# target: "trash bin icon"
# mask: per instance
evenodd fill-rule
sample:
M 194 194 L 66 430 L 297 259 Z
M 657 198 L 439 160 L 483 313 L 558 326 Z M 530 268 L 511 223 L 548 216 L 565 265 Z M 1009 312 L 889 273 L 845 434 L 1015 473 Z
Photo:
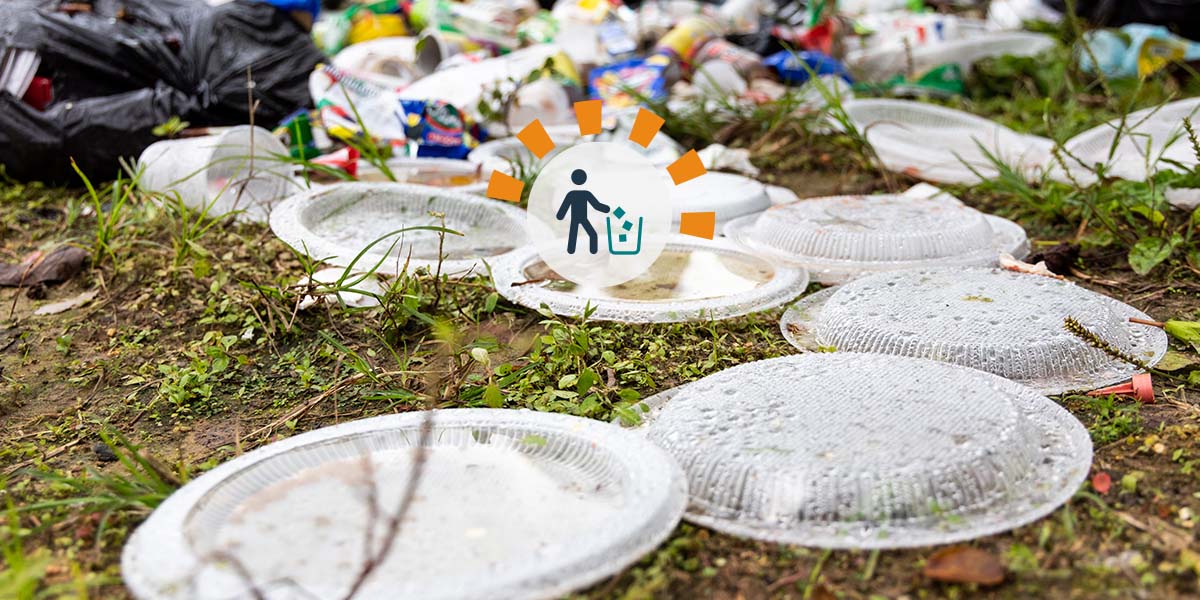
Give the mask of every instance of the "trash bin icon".
M 609 251 L 610 255 L 636 255 L 641 251 L 643 217 L 638 217 L 636 224 L 631 219 L 625 219 L 627 214 L 620 206 L 613 211 L 612 216 L 606 217 L 606 226 Z

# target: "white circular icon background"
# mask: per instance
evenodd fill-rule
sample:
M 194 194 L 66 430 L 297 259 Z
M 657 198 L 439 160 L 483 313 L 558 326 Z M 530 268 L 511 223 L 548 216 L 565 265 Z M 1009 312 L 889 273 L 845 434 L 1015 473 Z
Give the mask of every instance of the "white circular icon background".
M 585 142 L 562 151 L 546 164 L 537 177 L 529 196 L 526 231 L 545 263 L 560 276 L 577 284 L 607 287 L 628 281 L 647 271 L 664 249 L 672 227 L 671 183 L 666 171 L 654 166 L 625 142 Z M 567 202 L 567 194 L 576 190 L 589 192 L 598 203 L 607 207 L 607 212 L 583 200 L 586 196 L 576 194 Z M 573 216 L 585 220 L 595 232 L 595 253 L 591 253 L 593 240 L 583 226 L 573 226 Z M 575 184 L 571 176 L 577 169 L 586 172 L 586 182 Z M 575 253 L 567 251 L 572 228 L 576 236 Z

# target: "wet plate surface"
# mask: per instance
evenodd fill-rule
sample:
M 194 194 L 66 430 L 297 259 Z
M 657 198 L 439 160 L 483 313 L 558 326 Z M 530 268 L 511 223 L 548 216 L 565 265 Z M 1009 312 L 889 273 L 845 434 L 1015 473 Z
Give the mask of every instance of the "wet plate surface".
M 439 255 L 444 259 L 441 266 L 443 274 L 462 276 L 483 268 L 483 260 L 492 260 L 524 242 L 523 226 L 524 212 L 513 205 L 443 188 L 405 184 L 356 182 L 341 184 L 311 191 L 288 199 L 271 214 L 271 228 L 284 242 L 314 258 L 339 266 L 348 266 L 361 251 L 368 249 L 354 267 L 364 271 L 379 263 L 379 273 L 400 272 L 407 261 L 410 269 L 424 266 L 435 270 Z M 446 234 L 443 244 L 437 231 L 421 230 L 389 235 L 403 228 L 420 227 L 443 227 L 440 215 L 444 215 L 444 227 L 463 235 Z
M 662 254 L 646 273 L 626 283 L 604 288 L 580 286 L 560 278 L 543 263 L 532 246 L 520 249 L 492 267 L 497 291 L 511 301 L 535 309 L 545 304 L 556 314 L 579 317 L 589 304 L 595 308 L 592 319 L 631 322 L 669 322 L 713 318 L 727 318 L 777 306 L 803 293 L 808 283 L 807 273 L 801 269 L 774 264 L 724 243 L 674 237 Z
M 979 212 L 944 194 L 929 198 L 883 194 L 870 196 L 842 196 L 812 199 L 776 206 L 760 214 L 739 218 L 726 225 L 725 234 L 737 243 L 782 261 L 805 266 L 821 283 L 839 283 L 868 273 L 933 265 L 993 265 L 1002 251 L 1021 258 L 1028 252 L 1025 231 L 1011 221 Z
M 627 566 L 662 541 L 676 525 L 687 501 L 683 475 L 668 456 L 636 434 L 605 423 L 562 415 L 513 410 L 461 409 L 436 411 L 423 479 L 392 551 L 361 590 L 360 598 L 553 598 L 596 581 Z M 229 598 L 246 596 L 247 582 L 226 564 L 205 557 L 232 556 L 244 567 L 255 586 L 270 598 L 340 598 L 347 592 L 363 563 L 366 532 L 371 531 L 377 548 L 384 536 L 384 519 L 372 519 L 369 508 L 372 489 L 383 512 L 394 512 L 407 484 L 424 412 L 379 417 L 313 431 L 265 447 L 216 468 L 172 495 L 131 538 L 123 555 L 123 576 L 138 598 Z
M 795 355 L 740 365 L 670 391 L 668 400 L 648 399 L 655 406 L 640 430 L 678 459 L 688 478 L 691 501 L 685 519 L 730 534 L 773 542 L 832 548 L 894 548 L 950 543 L 1015 528 L 1047 514 L 1071 497 L 1090 469 L 1092 445 L 1085 428 L 1064 409 L 1031 389 L 984 372 L 932 361 L 870 354 L 836 353 Z
M 780 326 L 788 342 L 805 351 L 836 349 L 840 351 L 873 352 L 933 359 L 980 369 L 1017 381 L 1049 394 L 1092 389 L 1123 381 L 1139 371 L 1136 367 L 1116 359 L 1064 330 L 1064 318 L 1072 317 L 1090 331 L 1128 355 L 1153 365 L 1167 350 L 1166 334 L 1159 329 L 1127 322 L 1130 317 L 1148 319 L 1146 314 L 1118 301 L 1060 280 L 998 269 L 937 269 L 877 274 L 803 298 L 785 313 Z

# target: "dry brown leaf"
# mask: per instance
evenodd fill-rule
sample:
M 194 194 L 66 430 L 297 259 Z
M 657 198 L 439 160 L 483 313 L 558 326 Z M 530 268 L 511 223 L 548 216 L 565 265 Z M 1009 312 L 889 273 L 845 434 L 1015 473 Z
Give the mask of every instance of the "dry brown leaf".
M 957 583 L 972 583 L 988 586 L 1002 583 L 1005 576 L 1004 568 L 997 556 L 984 550 L 963 546 L 954 546 L 938 550 L 928 558 L 923 572 L 926 577 L 938 581 Z

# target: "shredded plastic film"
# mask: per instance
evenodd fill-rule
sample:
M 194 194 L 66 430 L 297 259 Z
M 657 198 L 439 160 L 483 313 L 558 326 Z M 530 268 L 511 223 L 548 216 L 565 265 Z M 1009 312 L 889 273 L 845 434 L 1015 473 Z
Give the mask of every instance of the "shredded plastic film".
M 950 364 L 911 358 L 852 353 L 796 355 L 739 365 L 673 390 L 672 397 L 648 414 L 644 428 L 648 438 L 668 451 L 682 466 L 689 482 L 690 504 L 684 519 L 733 535 L 774 542 L 830 548 L 896 548 L 951 543 L 1008 530 L 1040 518 L 1071 498 L 1091 467 L 1092 444 L 1085 428 L 1067 411 L 1031 389 L 990 374 Z
M 1097 348 L 1064 329 L 1064 320 L 1069 317 L 1128 357 L 1153 365 L 1167 352 L 1166 334 L 1158 329 L 1128 322 L 1130 317 L 1148 319 L 1146 314 L 1118 301 L 1058 279 L 1000 269 L 931 269 L 877 274 L 806 297 L 791 307 L 780 322 L 784 336 L 796 347 L 806 351 L 831 350 L 911 356 L 949 362 L 993 373 L 1050 394 L 1093 389 L 1126 380 L 1141 369 Z
M 678 522 L 687 500 L 683 473 L 670 457 L 635 433 L 604 423 L 570 416 L 519 410 L 459 409 L 434 412 L 422 477 L 398 540 L 357 594 L 361 597 L 418 598 L 556 598 L 620 571 L 662 542 Z M 134 596 L 144 599 L 213 599 L 249 596 L 248 578 L 267 597 L 343 598 L 363 565 L 365 532 L 373 530 L 377 548 L 386 537 L 386 519 L 394 514 L 410 478 L 425 412 L 415 412 L 367 419 L 313 431 L 256 450 L 209 471 L 168 498 L 133 535 L 124 550 L 122 572 Z M 227 566 L 235 558 L 247 577 Z M 372 519 L 371 502 L 378 502 L 380 516 Z

